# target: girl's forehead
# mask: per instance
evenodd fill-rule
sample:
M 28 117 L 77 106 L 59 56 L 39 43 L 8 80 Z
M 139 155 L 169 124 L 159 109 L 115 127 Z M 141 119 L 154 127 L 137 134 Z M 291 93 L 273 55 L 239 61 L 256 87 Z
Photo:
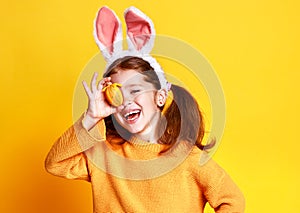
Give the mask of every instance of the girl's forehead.
M 111 81 L 114 83 L 118 83 L 123 85 L 123 86 L 135 84 L 141 84 L 146 83 L 145 78 L 146 77 L 139 72 L 135 70 L 121 70 L 111 75 Z

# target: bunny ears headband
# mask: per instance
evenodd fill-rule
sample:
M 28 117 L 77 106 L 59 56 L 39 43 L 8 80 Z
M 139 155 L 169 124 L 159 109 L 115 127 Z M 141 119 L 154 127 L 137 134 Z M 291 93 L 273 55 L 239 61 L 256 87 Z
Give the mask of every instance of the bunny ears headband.
M 127 28 L 127 36 L 128 50 L 123 50 L 123 46 L 122 41 L 123 41 L 122 30 L 121 22 L 113 11 L 107 7 L 101 7 L 98 12 L 94 24 L 94 34 L 95 40 L 103 56 L 107 63 L 106 68 L 107 68 L 117 59 L 122 58 L 126 56 L 134 56 L 139 57 L 150 63 L 151 67 L 153 68 L 157 75 L 161 84 L 161 88 L 168 89 L 168 84 L 164 75 L 164 73 L 157 61 L 150 54 L 154 44 L 155 35 L 155 31 L 153 23 L 150 18 L 146 16 L 143 12 L 134 7 L 130 7 L 124 11 L 124 16 Z

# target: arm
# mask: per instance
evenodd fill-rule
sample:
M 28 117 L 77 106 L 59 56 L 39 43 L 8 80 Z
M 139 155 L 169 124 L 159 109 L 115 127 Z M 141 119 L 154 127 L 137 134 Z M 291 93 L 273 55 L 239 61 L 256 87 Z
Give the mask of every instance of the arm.
M 221 213 L 222 212 L 233 212 L 240 213 L 244 212 L 245 208 L 245 199 L 242 193 L 227 174 L 225 174 L 222 181 L 217 189 L 216 189 L 214 193 L 219 196 L 218 197 L 215 201 L 216 202 L 211 202 L 212 205 L 215 210 L 215 212 Z
M 84 116 L 83 116 L 70 128 L 61 136 L 53 146 L 48 155 L 45 162 L 45 167 L 48 172 L 52 174 L 70 179 L 80 179 L 89 180 L 89 177 L 87 165 L 87 158 L 84 152 L 92 147 L 97 143 L 105 140 L 105 129 L 104 118 L 118 111 L 117 108 L 109 105 L 105 100 L 102 90 L 105 85 L 111 84 L 109 77 L 103 79 L 96 85 L 98 73 L 95 73 L 92 78 L 91 83 L 91 89 L 84 80 L 83 85 L 89 101 L 88 108 Z M 122 109 L 122 105 L 118 109 Z
M 220 213 L 243 213 L 245 208 L 245 200 L 243 194 L 227 173 L 216 163 L 211 159 L 207 163 L 200 167 L 201 168 L 200 177 L 201 186 L 205 196 L 211 207 L 214 208 L 215 212 Z
M 98 123 L 95 127 L 88 131 L 84 128 L 83 116 L 59 138 L 52 147 L 46 158 L 45 163 L 45 167 L 48 172 L 54 175 L 67 178 L 68 179 L 78 179 L 89 180 L 89 174 L 87 166 L 87 158 L 84 152 L 95 145 L 97 142 L 101 142 L 105 140 L 105 126 L 103 120 Z

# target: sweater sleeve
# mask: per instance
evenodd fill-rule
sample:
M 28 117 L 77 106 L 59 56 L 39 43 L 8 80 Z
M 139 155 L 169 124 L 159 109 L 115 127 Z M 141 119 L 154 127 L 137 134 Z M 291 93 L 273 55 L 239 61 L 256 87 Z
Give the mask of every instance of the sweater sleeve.
M 105 126 L 104 121 L 100 121 L 94 128 L 88 131 L 83 127 L 82 122 L 85 116 L 82 116 L 75 124 L 65 131 L 61 137 L 55 142 L 47 156 L 45 162 L 45 167 L 48 172 L 54 175 L 62 177 L 69 179 L 79 179 L 89 181 L 90 179 L 87 163 L 87 157 L 84 152 L 92 147 L 97 143 L 105 141 Z
M 214 208 L 215 212 L 220 213 L 240 213 L 244 212 L 245 206 L 245 201 L 244 197 L 242 193 L 238 187 L 226 172 L 215 162 L 210 158 L 204 165 L 200 166 L 199 175 L 200 180 L 199 181 L 201 187 L 208 202 L 212 208 Z

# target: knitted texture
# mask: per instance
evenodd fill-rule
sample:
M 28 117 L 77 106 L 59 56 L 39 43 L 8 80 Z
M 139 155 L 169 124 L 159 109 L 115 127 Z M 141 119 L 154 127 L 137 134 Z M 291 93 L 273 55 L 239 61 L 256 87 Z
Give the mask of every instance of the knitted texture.
M 202 212 L 207 201 L 216 212 L 244 212 L 244 199 L 243 195 L 239 189 L 228 175 L 217 163 L 210 159 L 203 166 L 199 163 L 201 157 L 207 157 L 205 153 L 196 147 L 189 149 L 184 145 L 179 145 L 178 148 L 173 150 L 175 152 L 160 165 L 156 163 L 148 163 L 144 166 L 139 168 L 133 167 L 130 163 L 123 164 L 116 160 L 116 156 L 131 161 L 151 162 L 154 159 L 160 159 L 159 153 L 164 147 L 164 145 L 141 142 L 136 139 L 124 142 L 119 138 L 112 139 L 105 135 L 105 126 L 104 121 L 99 122 L 98 125 L 88 132 L 82 126 L 82 117 L 59 138 L 51 149 L 46 159 L 45 164 L 46 170 L 51 174 L 69 179 L 79 179 L 89 181 L 92 187 L 94 206 L 94 212 L 198 212 Z M 172 169 L 166 170 L 161 167 L 171 166 L 174 159 L 181 159 Z M 160 175 L 149 178 L 153 172 Z M 178 158 L 173 156 L 184 156 Z

